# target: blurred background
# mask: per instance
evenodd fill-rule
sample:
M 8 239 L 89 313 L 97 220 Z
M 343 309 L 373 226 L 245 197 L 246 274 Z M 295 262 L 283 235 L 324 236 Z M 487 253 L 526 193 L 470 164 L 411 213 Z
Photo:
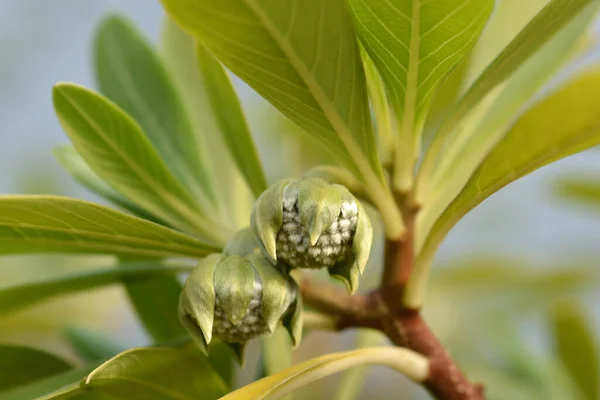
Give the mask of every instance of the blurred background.
M 438 254 L 426 313 L 437 332 L 470 374 L 487 381 L 494 399 L 567 399 L 579 391 L 576 380 L 561 363 L 553 329 L 563 321 L 579 317 L 591 331 L 600 332 L 600 275 L 600 151 L 594 149 L 548 166 L 500 191 L 468 215 L 451 233 Z M 53 158 L 51 149 L 68 141 L 54 115 L 50 95 L 52 85 L 59 81 L 71 81 L 94 88 L 91 41 L 97 24 L 109 13 L 119 13 L 133 20 L 152 42 L 158 41 L 163 15 L 158 1 L 136 0 L 0 0 L 0 193 L 33 193 L 58 194 L 100 201 L 73 182 Z M 143 345 L 148 342 L 119 286 L 56 300 L 0 318 L 0 343 L 19 343 L 41 348 L 79 362 L 63 336 L 68 325 L 101 331 L 127 346 Z M 246 86 L 237 83 L 271 180 L 301 171 L 299 146 L 286 132 L 294 129 Z M 423 391 L 405 382 L 400 387 L 395 374 L 380 368 L 339 375 L 297 393 L 296 398 L 328 398 L 335 394 L 340 399 L 427 398 Z M 110 260 L 89 257 L 31 256 L 0 258 L 0 287 L 72 270 L 80 270 L 89 264 L 108 265 Z M 383 343 L 378 335 L 346 332 L 340 342 L 335 334 L 309 334 L 297 354 L 298 359 L 350 347 L 357 341 L 362 344 Z M 345 379 L 345 387 L 357 385 L 358 398 L 330 383 Z M 360 376 L 367 374 L 362 390 Z M 370 284 L 368 276 L 362 288 Z

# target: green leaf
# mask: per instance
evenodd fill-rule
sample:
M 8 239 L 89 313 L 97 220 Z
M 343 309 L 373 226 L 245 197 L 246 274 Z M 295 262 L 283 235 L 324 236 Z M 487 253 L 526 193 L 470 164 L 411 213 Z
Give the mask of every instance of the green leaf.
M 481 35 L 480 39 L 471 52 L 465 74 L 465 81 L 462 86 L 462 91 L 467 90 L 485 69 L 509 44 L 550 0 L 529 0 L 525 2 L 521 0 L 503 0 L 496 2 L 494 9 L 489 21 Z
M 555 191 L 557 195 L 565 199 L 581 204 L 585 205 L 594 210 L 600 210 L 600 177 L 593 178 L 590 176 L 586 177 L 573 176 L 561 179 L 555 183 Z
M 155 262 L 124 264 L 118 268 L 98 269 L 74 274 L 70 274 L 31 282 L 20 285 L 0 289 L 0 315 L 5 314 L 29 306 L 56 296 L 75 293 L 121 282 L 125 279 L 132 280 L 148 280 L 153 277 L 181 272 L 189 271 L 189 266 L 174 267 Z
M 450 135 L 450 142 L 430 176 L 421 176 L 416 199 L 422 206 L 417 223 L 417 233 L 416 247 L 418 251 L 434 222 L 460 191 L 484 158 L 506 133 L 508 127 L 525 103 L 542 88 L 550 76 L 556 72 L 575 49 L 575 44 L 592 20 L 599 3 L 595 2 L 544 45 L 535 55 L 522 64 L 504 86 L 491 95 L 468 116 L 464 123 Z
M 191 237 L 148 221 L 133 217 L 111 209 L 88 202 L 56 196 L 11 196 L 0 196 L 0 254 L 36 253 L 45 252 L 105 254 L 124 254 L 154 257 L 178 256 L 201 257 L 218 249 Z
M 429 367 L 427 359 L 420 355 L 404 348 L 382 347 L 377 347 L 330 354 L 311 359 L 275 374 L 256 381 L 223 397 L 222 400 L 242 400 L 251 399 L 256 400 L 277 399 L 312 382 L 330 375 L 352 367 L 376 364 L 384 365 L 404 373 L 415 382 L 422 382 L 427 376 Z
M 493 400 L 530 400 L 534 399 L 555 400 L 562 400 L 566 399 L 575 400 L 581 400 L 576 391 L 570 390 L 569 384 L 564 384 L 564 377 L 558 376 L 553 376 L 551 381 L 548 376 L 537 376 L 527 379 L 519 375 L 498 367 L 489 365 L 489 362 L 481 362 L 481 364 L 471 364 L 466 366 L 466 370 L 471 378 L 476 382 L 485 382 L 485 392 L 488 399 Z M 538 366 L 548 369 L 552 360 L 544 360 Z M 533 358 L 533 354 L 527 356 Z
M 201 199 L 205 209 L 209 210 L 214 207 L 216 200 L 212 185 L 206 171 L 205 162 L 197 151 L 198 144 L 187 115 L 170 80 L 168 73 L 160 58 L 130 22 L 118 16 L 111 16 L 103 20 L 96 33 L 94 48 L 95 70 L 101 92 L 114 102 L 138 122 L 145 133 L 168 167 L 196 199 Z
M 93 398 L 104 399 L 109 395 L 108 391 L 104 391 L 96 389 L 82 391 L 78 390 L 80 381 L 100 366 L 106 363 L 108 359 L 100 362 L 94 362 L 77 369 L 72 369 L 66 372 L 57 374 L 47 378 L 0 393 L 0 400 L 10 400 L 51 399 L 82 398 L 89 399 Z M 210 362 L 225 381 L 231 380 L 233 376 L 233 355 L 228 345 L 221 343 L 213 343 L 210 348 L 211 354 L 209 357 Z M 192 353 L 192 357 L 197 355 L 201 358 L 200 363 L 200 367 L 205 366 L 204 356 L 198 354 L 196 350 L 190 349 L 185 343 L 190 343 L 186 340 L 182 348 L 187 352 Z M 178 348 L 181 342 L 179 341 L 173 343 L 174 347 Z M 212 385 L 208 387 L 208 394 L 210 395 L 212 391 Z M 212 376 L 212 370 L 208 370 L 208 374 Z M 116 394 L 117 398 L 123 398 Z M 143 349 L 134 351 L 145 351 Z M 73 397 L 77 395 L 82 397 Z M 156 397 L 149 397 L 153 399 Z
M 208 360 L 213 367 L 226 384 L 229 390 L 234 383 L 236 363 L 235 358 L 236 356 L 228 343 L 222 342 L 217 339 L 212 339 L 209 349 Z
M 554 307 L 550 315 L 554 344 L 559 357 L 565 369 L 577 385 L 587 400 L 597 400 L 600 396 L 598 381 L 600 374 L 600 367 L 598 363 L 599 354 L 593 327 L 589 323 L 590 319 L 577 303 L 561 303 Z
M 460 91 L 466 77 L 466 71 L 470 63 L 471 56 L 467 55 L 459 65 L 453 70 L 445 81 L 440 85 L 433 98 L 427 116 L 423 133 L 423 146 L 426 150 L 435 136 L 439 127 L 450 111 L 460 94 Z M 487 24 L 485 29 L 484 34 L 487 30 Z
M 292 343 L 289 335 L 286 329 L 282 326 L 278 326 L 270 337 L 263 337 L 263 358 L 264 368 L 267 375 L 275 374 L 293 365 Z
M 388 217 L 386 228 L 389 237 L 397 238 L 404 230 L 399 212 L 385 183 L 372 130 L 364 77 L 359 50 L 344 0 L 317 0 L 280 2 L 271 0 L 162 0 L 167 12 L 232 71 L 289 117 L 337 155 L 340 162 L 360 176 L 363 183 L 373 194 L 374 201 Z
M 316 0 L 283 3 L 274 1 L 244 0 L 202 0 L 198 1 L 182 0 L 164 0 L 163 4 L 169 14 L 220 59 L 224 64 L 283 112 L 314 135 L 318 135 L 324 145 L 339 149 L 345 163 L 355 166 L 351 158 L 356 156 L 376 171 L 380 171 L 376 156 L 375 145 L 371 131 L 364 75 L 361 70 L 360 55 L 353 34 L 352 25 L 345 10 L 343 1 L 335 0 L 324 2 Z M 349 144 L 353 149 L 344 149 Z
M 557 264 L 544 263 L 543 265 L 524 263 L 518 259 L 504 259 L 463 261 L 443 265 L 431 278 L 431 292 L 435 293 L 433 301 L 445 302 L 446 298 L 453 298 L 453 306 L 460 308 L 465 317 L 478 318 L 483 314 L 489 315 L 489 310 L 502 301 L 504 313 L 510 318 L 525 317 L 546 308 L 548 304 L 567 294 L 583 294 L 597 290 L 600 285 L 600 274 L 594 265 Z M 510 299 L 506 295 L 507 291 L 511 293 Z M 478 302 L 473 302 L 472 298 L 478 298 Z M 499 319 L 495 314 L 489 317 Z M 439 312 L 445 312 L 443 307 Z
M 600 274 L 593 265 L 577 267 L 571 263 L 563 264 L 547 264 L 541 265 L 524 263 L 516 259 L 495 259 L 491 260 L 486 259 L 467 261 L 461 260 L 456 263 L 445 264 L 432 279 L 433 283 L 442 290 L 450 292 L 467 293 L 468 298 L 477 292 L 502 295 L 511 289 L 516 293 L 527 293 L 531 294 L 549 292 L 557 296 L 562 292 L 580 292 L 586 287 L 594 288 L 600 283 Z M 544 303 L 552 299 L 544 298 Z
M 553 0 L 544 7 L 486 68 L 465 94 L 458 105 L 456 113 L 451 120 L 462 117 L 485 96 L 491 90 L 507 78 L 548 41 L 589 5 L 595 0 Z
M 454 225 L 468 212 L 486 198 L 513 181 L 549 163 L 594 146 L 600 143 L 600 105 L 595 101 L 600 95 L 600 70 L 592 69 L 581 74 L 552 92 L 532 106 L 514 123 L 507 133 L 476 170 L 459 194 L 445 210 L 433 227 L 417 259 L 415 271 L 409 282 L 405 299 L 412 306 L 422 305 L 423 294 L 428 266 L 439 244 Z
M 423 174 L 428 174 L 430 170 L 435 164 L 437 159 L 444 151 L 449 135 L 457 125 L 490 91 L 510 77 L 520 66 L 534 54 L 547 42 L 590 4 L 595 0 L 552 0 L 548 5 L 544 7 L 510 43 L 486 68 L 457 103 L 447 119 L 442 125 L 431 146 L 422 167 Z
M 204 46 L 198 45 L 196 49 L 201 76 L 206 85 L 207 93 L 211 101 L 212 109 L 230 152 L 238 168 L 245 178 L 255 197 L 259 196 L 267 187 L 267 183 L 259 157 L 242 109 L 231 80 L 222 66 L 207 50 Z
M 290 336 L 287 331 L 282 325 L 276 328 L 271 336 L 262 338 L 262 354 L 263 368 L 265 375 L 270 375 L 275 374 L 293 366 L 293 345 Z M 285 396 L 284 400 L 293 400 L 292 394 Z
M 234 161 L 224 140 L 224 136 L 220 129 L 209 98 L 207 88 L 209 83 L 202 80 L 196 52 L 197 46 L 193 38 L 186 33 L 169 18 L 166 18 L 161 37 L 161 50 L 164 62 L 170 72 L 188 114 L 199 146 L 196 150 L 207 162 L 212 181 L 219 183 L 214 187 L 218 200 L 219 220 L 231 225 L 237 230 L 247 225 L 252 205 L 252 195 Z
M 43 378 L 70 370 L 71 366 L 66 362 L 59 358 L 43 351 L 27 347 L 7 345 L 0 345 L 0 391 L 4 391 L 8 389 L 24 385 Z
M 153 214 L 168 222 L 189 232 L 195 232 L 218 243 L 223 241 L 223 234 L 214 223 L 203 216 L 200 207 L 171 174 L 136 122 L 111 102 L 97 93 L 77 85 L 64 83 L 55 86 L 53 90 L 53 102 L 58 117 L 64 129 L 71 139 L 78 152 L 95 172 L 115 189 Z
M 61 165 L 73 178 L 76 181 L 85 188 L 124 209 L 141 218 L 147 219 L 158 223 L 158 219 L 121 195 L 109 186 L 98 176 L 89 167 L 77 152 L 73 146 L 69 145 L 63 145 L 55 148 L 53 151 L 54 156 Z
M 266 107 L 260 109 L 259 117 L 265 122 L 265 129 L 260 132 L 265 141 L 260 143 L 265 149 L 265 154 L 269 154 L 268 165 L 276 165 L 278 169 L 268 168 L 269 181 L 276 181 L 289 176 L 298 176 L 312 167 L 323 164 L 336 165 L 340 164 L 333 151 L 320 145 L 318 140 L 313 134 L 308 132 L 281 113 L 274 107 Z M 352 176 L 357 175 L 349 171 Z M 353 178 L 358 181 L 357 177 Z
M 105 359 L 110 358 L 126 350 L 123 346 L 105 335 L 95 331 L 78 326 L 69 326 L 65 328 L 65 334 L 71 346 L 82 359 L 86 361 L 92 362 Z
M 186 331 L 180 322 L 177 313 L 182 286 L 176 276 L 157 276 L 146 279 L 133 279 L 125 276 L 123 282 L 128 296 L 136 312 L 137 316 L 146 330 L 156 342 L 163 342 L 178 339 L 186 335 Z M 130 262 L 135 263 L 157 262 L 156 260 L 125 256 L 120 256 L 121 266 L 129 269 Z M 188 271 L 192 268 L 187 267 Z
M 341 378 L 334 396 L 333 397 L 334 400 L 353 400 L 358 398 L 363 388 L 369 371 L 369 367 L 358 367 L 345 372 Z M 379 332 L 372 330 L 361 330 L 357 332 L 357 337 L 354 344 L 354 348 L 362 348 L 380 345 L 383 341 L 384 336 Z
M 69 389 L 55 396 L 49 396 L 48 399 L 87 399 L 91 396 L 101 399 L 107 398 L 122 399 L 144 398 L 156 400 L 189 399 L 197 399 L 216 400 L 227 392 L 226 385 L 204 356 L 197 350 L 156 348 L 152 349 L 133 349 L 125 352 L 104 363 L 89 374 L 79 387 Z
M 400 125 L 397 136 L 395 166 L 398 170 L 394 177 L 394 187 L 405 191 L 412 186 L 414 164 L 420 155 L 421 135 L 428 109 L 436 90 L 463 58 L 476 42 L 494 6 L 494 0 L 441 0 L 426 2 L 422 0 L 349 0 L 356 20 L 357 30 L 361 41 L 381 74 Z
M 132 281 L 126 280 L 125 284 L 128 296 L 135 308 L 138 317 L 154 340 L 159 342 L 163 341 L 172 340 L 184 336 L 186 332 L 179 320 L 177 313 L 179 298 L 182 288 L 182 286 L 175 277 L 164 277 L 140 281 Z
M 361 52 L 366 78 L 369 99 L 371 108 L 376 124 L 376 132 L 378 152 L 382 165 L 388 167 L 392 166 L 392 161 L 394 150 L 395 136 L 397 127 L 396 126 L 397 122 L 393 114 L 385 88 L 384 83 L 375 65 L 362 46 Z
M 79 368 L 73 369 L 27 384 L 7 391 L 0 392 L 0 400 L 26 400 L 37 399 L 49 393 L 52 393 L 65 387 L 70 386 L 76 387 L 79 381 L 101 364 L 96 363 Z

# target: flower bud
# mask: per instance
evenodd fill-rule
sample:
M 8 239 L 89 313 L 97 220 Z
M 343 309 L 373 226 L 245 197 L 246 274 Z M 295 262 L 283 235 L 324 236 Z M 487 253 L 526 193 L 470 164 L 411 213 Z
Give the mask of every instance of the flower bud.
M 367 261 L 372 241 L 372 229 L 369 218 L 359 201 L 343 186 L 336 184 L 331 184 L 320 178 L 312 177 L 294 181 L 290 180 L 280 181 L 262 194 L 254 205 L 251 220 L 252 229 L 258 238 L 262 249 L 272 260 L 286 265 L 291 268 L 327 268 L 332 276 L 342 279 L 352 294 L 356 290 L 359 276 L 363 271 Z
M 225 246 L 222 252 L 226 255 L 234 255 L 245 256 L 252 253 L 258 249 L 259 245 L 253 232 L 249 226 L 238 231 L 231 236 Z
M 302 304 L 297 285 L 291 277 L 285 275 L 274 266 L 261 253 L 254 253 L 243 257 L 236 255 L 212 254 L 203 259 L 188 277 L 180 298 L 179 311 L 180 320 L 204 351 L 214 336 L 231 345 L 241 361 L 245 342 L 264 333 L 272 333 L 280 321 L 288 330 L 295 345 L 299 343 L 302 327 Z

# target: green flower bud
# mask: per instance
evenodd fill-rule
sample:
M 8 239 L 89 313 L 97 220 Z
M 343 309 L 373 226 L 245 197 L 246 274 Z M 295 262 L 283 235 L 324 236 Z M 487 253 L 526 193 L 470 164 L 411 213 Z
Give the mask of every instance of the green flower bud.
M 252 253 L 258 249 L 259 245 L 253 232 L 249 226 L 245 228 L 240 230 L 235 233 L 230 237 L 223 250 L 223 253 L 227 255 L 237 255 L 244 256 Z
M 204 351 L 214 336 L 230 344 L 241 359 L 245 342 L 264 333 L 272 333 L 280 321 L 288 330 L 295 344 L 299 343 L 302 326 L 302 305 L 297 285 L 292 278 L 284 274 L 271 264 L 269 260 L 259 253 L 253 253 L 243 257 L 236 255 L 212 254 L 203 259 L 188 277 L 180 298 L 179 311 L 180 320 Z
M 299 180 L 284 180 L 277 183 L 262 194 L 254 205 L 251 220 L 252 229 L 258 238 L 262 249 L 272 260 L 286 265 L 291 268 L 328 268 L 331 275 L 344 281 L 352 294 L 356 290 L 359 276 L 363 271 L 367 261 L 372 241 L 372 229 L 369 218 L 359 201 L 343 186 L 336 184 L 331 184 L 320 178 L 312 177 Z

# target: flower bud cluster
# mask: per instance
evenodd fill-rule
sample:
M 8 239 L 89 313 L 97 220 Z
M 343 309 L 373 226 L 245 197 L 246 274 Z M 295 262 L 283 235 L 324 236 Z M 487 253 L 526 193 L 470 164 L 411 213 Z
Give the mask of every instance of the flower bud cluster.
M 256 202 L 251 217 L 251 225 L 262 249 L 274 262 L 282 263 L 289 268 L 327 268 L 331 275 L 344 281 L 352 294 L 357 289 L 358 278 L 363 271 L 367 261 L 372 241 L 372 227 L 364 209 L 358 200 L 343 186 L 329 183 L 322 179 L 313 177 L 297 181 L 283 180 L 264 192 Z
M 209 255 L 200 262 L 187 279 L 180 300 L 179 313 L 181 322 L 204 350 L 214 337 L 230 344 L 241 358 L 246 341 L 266 333 L 272 333 L 279 323 L 287 329 L 295 346 L 299 343 L 302 330 L 302 299 L 297 285 L 288 272 L 295 268 L 326 268 L 331 276 L 341 279 L 346 285 L 350 293 L 354 293 L 367 261 L 372 241 L 372 227 L 364 209 L 358 200 L 343 186 L 329 183 L 320 178 L 312 177 L 299 180 L 283 180 L 266 190 L 255 203 L 251 217 L 251 228 L 237 233 L 226 246 L 223 253 Z
M 202 349 L 206 350 L 213 337 L 234 345 L 234 349 L 241 356 L 245 342 L 264 333 L 272 333 L 277 326 L 281 322 L 291 335 L 294 344 L 299 343 L 302 330 L 302 303 L 297 284 L 289 275 L 278 269 L 265 257 L 259 253 L 253 253 L 245 256 L 218 254 L 212 254 L 203 259 L 186 280 L 180 299 L 179 314 L 182 323 Z

